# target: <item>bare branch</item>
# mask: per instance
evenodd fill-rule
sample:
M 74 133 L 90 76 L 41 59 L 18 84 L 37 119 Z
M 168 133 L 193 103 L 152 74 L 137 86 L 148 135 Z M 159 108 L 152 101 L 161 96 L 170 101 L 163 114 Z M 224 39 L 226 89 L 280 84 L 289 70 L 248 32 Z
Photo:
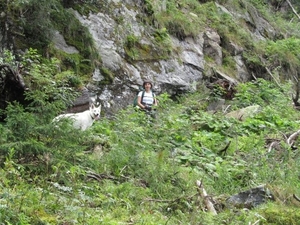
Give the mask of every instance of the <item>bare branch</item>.
M 275 141 L 271 143 L 269 147 L 267 152 L 270 153 L 272 149 L 276 144 L 277 146 L 279 142 L 277 141 Z
M 300 202 L 300 198 L 294 194 L 293 195 L 293 196 L 296 200 Z
M 271 72 L 269 68 L 267 67 L 265 67 L 265 68 L 268 73 L 273 79 L 279 88 L 281 89 L 281 87 L 279 83 L 272 73 Z
M 297 12 L 294 8 L 289 0 L 286 0 L 289 5 L 291 8 L 293 12 L 298 18 L 300 21 L 300 17 Z
M 287 140 L 287 144 L 291 147 L 295 141 L 298 137 L 300 133 L 300 130 L 297 131 L 291 135 L 289 137 Z
M 217 213 L 212 202 L 211 201 L 206 191 L 203 186 L 202 182 L 198 180 L 197 179 L 196 183 L 198 191 L 200 195 L 204 200 L 204 202 L 208 211 L 212 213 L 213 215 L 217 215 Z
M 224 109 L 223 113 L 226 114 L 227 110 L 232 106 L 230 105 L 229 105 Z
M 292 99 L 295 107 L 297 109 L 300 105 L 299 101 L 298 103 L 300 91 L 300 79 L 299 81 L 298 77 L 300 74 L 297 73 L 297 78 L 295 75 L 294 77 L 295 81 L 296 85 L 295 83 L 296 89 L 296 95 L 292 95 Z
M 227 152 L 227 150 L 229 147 L 231 143 L 231 141 L 229 141 L 223 149 L 218 152 L 219 154 L 223 154 L 225 156 Z

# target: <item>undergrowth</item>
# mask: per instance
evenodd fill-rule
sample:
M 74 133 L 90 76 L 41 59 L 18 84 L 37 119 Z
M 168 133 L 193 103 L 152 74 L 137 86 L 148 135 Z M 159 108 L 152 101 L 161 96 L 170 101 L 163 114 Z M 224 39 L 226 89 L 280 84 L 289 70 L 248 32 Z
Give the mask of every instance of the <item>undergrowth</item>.
M 285 137 L 298 130 L 298 112 L 292 107 L 289 97 L 290 85 L 286 84 L 279 88 L 274 84 L 264 80 L 257 81 L 239 85 L 235 99 L 227 103 L 231 105 L 231 110 L 235 110 L 259 103 L 261 112 L 242 120 L 226 117 L 222 111 L 213 113 L 205 110 L 211 99 L 205 92 L 198 92 L 180 97 L 176 102 L 171 101 L 166 93 L 159 96 L 160 102 L 157 119 L 152 121 L 145 115 L 129 107 L 118 113 L 113 121 L 103 118 L 94 124 L 92 128 L 83 132 L 75 131 L 67 122 L 58 128 L 49 122 L 50 118 L 40 117 L 48 107 L 47 101 L 39 95 L 39 104 L 43 106 L 36 112 L 34 103 L 24 107 L 15 103 L 8 106 L 6 122 L 0 125 L 1 134 L 0 143 L 1 148 L 0 215 L 1 224 L 118 224 L 123 223 L 146 224 L 252 224 L 259 220 L 261 224 L 280 224 L 284 221 L 290 224 L 297 224 L 299 215 L 296 210 L 299 205 L 291 196 L 300 194 L 298 140 L 291 147 L 285 143 Z M 276 196 L 277 201 L 268 203 L 248 211 L 226 207 L 226 199 L 233 194 L 261 185 L 266 184 Z M 196 185 L 196 180 L 201 180 L 208 194 L 215 199 L 218 215 L 213 216 L 205 210 L 206 207 L 199 195 Z M 280 148 L 268 149 L 268 139 L 278 139 Z M 227 145 L 227 150 L 222 152 Z
M 31 91 L 26 92 L 26 106 L 16 102 L 10 103 L 5 112 L 6 120 L 0 126 L 0 224 L 152 224 L 297 224 L 299 220 L 299 203 L 294 196 L 300 196 L 299 164 L 299 142 L 296 138 L 292 144 L 286 142 L 289 136 L 299 129 L 299 113 L 294 109 L 290 98 L 292 89 L 290 83 L 282 83 L 280 87 L 275 83 L 260 79 L 239 85 L 234 99 L 225 103 L 227 111 L 209 112 L 206 107 L 219 96 L 211 95 L 201 89 L 194 93 L 182 96 L 174 103 L 166 93 L 159 96 L 158 118 L 153 121 L 130 107 L 119 112 L 112 121 L 104 117 L 95 123 L 91 129 L 81 132 L 75 130 L 66 122 L 57 127 L 51 123 L 53 117 L 69 106 L 77 94 L 71 87 L 80 87 L 80 82 L 71 71 L 58 72 L 57 67 L 60 63 L 58 59 L 44 60 L 34 50 L 29 49 L 23 60 L 26 70 L 25 82 Z M 194 37 L 209 24 L 213 26 L 228 43 L 232 40 L 242 45 L 249 43 L 247 33 L 239 28 L 230 16 L 219 12 L 213 1 L 201 4 L 194 0 L 181 3 L 177 1 L 168 1 L 166 11 L 152 12 L 155 1 L 144 1 L 149 14 L 160 23 L 155 33 L 155 42 L 169 44 L 168 32 L 179 38 Z M 227 207 L 226 200 L 229 196 L 262 184 L 266 184 L 275 196 L 276 200 L 248 210 Z M 297 68 L 299 58 L 294 50 L 299 44 L 296 38 L 288 38 L 284 40 L 265 43 L 267 56 L 272 70 L 279 65 L 288 66 L 283 63 L 288 57 L 290 70 Z M 218 215 L 214 216 L 208 212 L 196 186 L 196 180 L 201 180 L 209 196 L 214 199 Z M 226 116 L 228 111 L 234 111 L 258 104 L 260 111 L 242 120 Z M 11 54 L 0 60 L 14 66 Z M 134 50 L 136 40 L 132 41 L 128 35 L 126 44 Z M 249 60 L 254 63 L 261 62 L 249 53 Z M 270 143 L 277 143 L 272 148 Z M 286 57 L 285 51 L 291 54 Z M 240 5 L 235 1 L 239 10 Z

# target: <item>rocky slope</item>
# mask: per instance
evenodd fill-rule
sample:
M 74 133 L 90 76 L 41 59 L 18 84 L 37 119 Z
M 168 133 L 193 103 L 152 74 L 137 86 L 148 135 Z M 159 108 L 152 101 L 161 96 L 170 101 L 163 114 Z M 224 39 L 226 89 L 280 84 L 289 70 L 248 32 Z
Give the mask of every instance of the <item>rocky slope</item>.
M 144 79 L 151 79 L 154 83 L 154 89 L 157 94 L 166 92 L 173 97 L 184 92 L 195 91 L 198 84 L 215 82 L 221 79 L 226 81 L 227 85 L 231 87 L 238 82 L 244 82 L 261 77 L 269 77 L 268 71 L 263 67 L 263 63 L 252 63 L 244 54 L 251 52 L 256 42 L 262 41 L 282 39 L 287 36 L 287 31 L 281 31 L 273 21 L 268 21 L 259 9 L 247 1 L 200 1 L 196 3 L 192 0 L 181 3 L 177 1 L 108 0 L 101 2 L 103 7 L 98 10 L 83 15 L 74 9 L 69 8 L 83 26 L 88 28 L 102 61 L 90 76 L 90 82 L 86 84 L 86 88 L 83 92 L 83 96 L 76 103 L 79 111 L 86 107 L 91 98 L 101 101 L 108 116 L 116 111 L 132 103 L 133 97 Z M 79 53 L 78 49 L 66 42 L 63 35 L 56 31 L 52 41 L 57 49 L 68 54 Z M 288 4 L 286 3 L 279 6 L 274 3 L 270 9 L 274 9 L 275 4 L 277 11 L 290 11 Z M 103 85 L 103 81 L 108 74 L 103 74 L 103 67 L 110 72 L 110 83 Z
M 141 22 L 140 17 L 148 16 L 143 9 L 144 1 L 108 1 L 110 10 L 103 10 L 97 13 L 93 13 L 83 16 L 74 11 L 79 21 L 88 28 L 94 39 L 99 53 L 103 62 L 103 66 L 115 74 L 112 84 L 100 87 L 96 85 L 104 76 L 96 69 L 88 88 L 98 94 L 105 107 L 111 110 L 121 108 L 131 103 L 134 94 L 143 79 L 149 79 L 154 81 L 154 88 L 157 93 L 167 92 L 171 95 L 176 95 L 183 92 L 196 90 L 196 84 L 217 79 L 225 79 L 232 83 L 249 81 L 254 78 L 264 76 L 261 72 L 249 67 L 245 61 L 243 54 L 247 47 L 234 42 L 234 39 L 228 40 L 221 36 L 216 29 L 206 26 L 198 33 L 192 37 L 188 36 L 181 38 L 168 33 L 168 44 L 163 43 L 166 48 L 172 48 L 164 57 L 160 57 L 161 51 L 153 39 L 153 34 L 157 28 Z M 255 7 L 249 4 L 246 10 L 237 11 L 229 5 L 222 5 L 214 2 L 212 7 L 216 8 L 219 14 L 225 14 L 238 24 L 247 24 L 242 29 L 253 42 L 263 40 L 273 40 L 282 35 L 279 30 L 268 22 Z M 131 36 L 136 38 L 133 51 L 137 51 L 134 56 L 128 57 L 126 50 L 126 40 Z M 221 72 L 225 57 L 224 52 L 230 56 L 234 61 L 232 70 Z M 197 14 L 187 10 L 185 14 L 192 22 L 194 18 L 198 18 Z M 161 4 L 161 7 L 156 7 L 157 10 L 164 10 L 163 2 L 152 1 L 152 4 Z M 177 5 L 184 10 L 184 6 Z M 147 49 L 145 54 L 142 49 Z

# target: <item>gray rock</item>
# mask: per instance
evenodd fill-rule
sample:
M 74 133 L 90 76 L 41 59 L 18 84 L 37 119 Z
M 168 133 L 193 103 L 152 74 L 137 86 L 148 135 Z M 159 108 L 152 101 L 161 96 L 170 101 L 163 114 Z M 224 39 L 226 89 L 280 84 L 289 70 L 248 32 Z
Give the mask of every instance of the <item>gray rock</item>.
M 251 78 L 242 57 L 243 49 L 234 43 L 227 43 L 227 46 L 221 46 L 221 39 L 219 34 L 213 29 L 207 29 L 200 33 L 195 38 L 187 37 L 183 40 L 170 36 L 170 43 L 173 49 L 177 49 L 171 53 L 169 58 L 161 59 L 158 57 L 161 51 L 153 42 L 153 31 L 158 28 L 147 26 L 139 21 L 141 12 L 138 10 L 141 6 L 141 2 L 129 0 L 124 1 L 110 0 L 111 10 L 104 11 L 83 16 L 74 10 L 74 13 L 81 23 L 88 28 L 95 43 L 100 56 L 102 60 L 102 66 L 110 70 L 113 74 L 114 78 L 111 84 L 103 86 L 98 85 L 103 78 L 98 67 L 91 76 L 91 81 L 87 86 L 91 96 L 99 96 L 104 106 L 102 110 L 112 112 L 130 105 L 135 94 L 144 79 L 149 79 L 153 81 L 155 92 L 158 94 L 166 92 L 171 95 L 176 95 L 185 92 L 190 92 L 195 91 L 196 83 L 203 83 L 209 73 L 211 67 L 218 66 L 222 66 L 222 47 L 225 47 L 228 52 L 233 56 L 236 64 L 236 74 L 227 74 L 235 80 L 244 82 Z M 243 14 L 237 14 L 234 10 L 226 8 L 216 3 L 220 13 L 226 13 L 233 17 L 245 20 L 254 30 L 250 30 L 257 39 L 262 39 L 265 37 L 271 37 L 275 35 L 274 30 L 271 25 L 261 18 L 256 9 L 252 8 Z M 126 61 L 124 43 L 128 37 L 133 35 L 137 37 L 139 44 L 146 46 L 149 50 L 149 54 L 146 54 L 137 59 L 130 62 Z M 213 63 L 205 61 L 204 55 L 214 60 Z M 165 0 L 161 4 L 161 10 L 165 11 Z M 188 15 L 194 17 L 198 15 L 192 14 Z M 208 73 L 204 76 L 204 69 Z
M 241 109 L 230 112 L 225 115 L 227 117 L 236 118 L 234 119 L 242 120 L 242 121 L 249 117 L 253 116 L 260 112 L 261 108 L 259 105 L 253 105 Z
M 268 201 L 274 201 L 275 199 L 273 195 L 269 189 L 264 185 L 262 185 L 255 188 L 245 191 L 241 192 L 238 194 L 232 196 L 227 199 L 226 202 L 228 206 L 233 206 L 237 208 L 246 208 L 250 209 L 267 202 Z
M 69 54 L 79 53 L 79 51 L 73 46 L 69 46 L 66 42 L 63 36 L 62 36 L 57 30 L 54 34 L 53 40 L 55 48 L 56 48 Z

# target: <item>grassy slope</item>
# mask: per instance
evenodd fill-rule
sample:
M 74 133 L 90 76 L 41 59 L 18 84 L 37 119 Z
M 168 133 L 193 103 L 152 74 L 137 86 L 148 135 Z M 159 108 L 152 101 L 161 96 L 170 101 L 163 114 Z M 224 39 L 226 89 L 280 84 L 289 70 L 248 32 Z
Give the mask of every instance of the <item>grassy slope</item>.
M 286 137 L 299 129 L 299 114 L 291 105 L 291 88 L 289 84 L 283 84 L 283 91 L 271 83 L 261 81 L 239 85 L 235 100 L 227 102 L 231 110 L 242 108 L 254 104 L 258 104 L 263 107 L 260 113 L 243 121 L 226 118 L 221 112 L 213 113 L 207 111 L 207 105 L 217 97 L 208 94 L 206 88 L 200 88 L 198 92 L 181 98 L 176 102 L 171 102 L 165 94 L 160 95 L 159 116 L 155 122 L 148 124 L 142 114 L 137 113 L 130 107 L 121 112 L 111 121 L 104 119 L 96 123 L 91 130 L 84 132 L 76 132 L 66 124 L 62 130 L 55 129 L 49 121 L 55 110 L 55 106 L 43 105 L 45 99 L 37 103 L 40 107 L 30 106 L 25 110 L 20 106 L 15 106 L 9 109 L 7 123 L 0 126 L 1 167 L 0 172 L 0 222 L 4 224 L 185 224 L 254 224 L 258 221 L 262 224 L 296 224 L 299 220 L 299 204 L 292 195 L 300 196 L 298 140 L 291 149 L 286 143 Z M 224 207 L 225 200 L 229 195 L 266 183 L 278 201 L 268 203 L 250 211 Z M 217 203 L 218 216 L 213 216 L 204 211 L 205 207 L 195 185 L 196 180 L 202 180 L 205 188 Z M 42 80 L 41 89 L 48 95 L 67 97 L 65 92 L 59 93 L 60 89 L 48 81 Z M 278 148 L 268 152 L 269 140 L 276 140 L 280 143 Z M 219 152 L 230 142 L 226 156 Z M 36 71 L 36 85 L 41 74 L 43 79 L 48 76 Z M 35 97 L 43 98 L 42 92 L 37 92 Z
M 178 103 L 171 102 L 166 95 L 160 95 L 159 117 L 152 123 L 148 123 L 143 114 L 136 112 L 130 107 L 117 115 L 113 121 L 102 120 L 98 122 L 88 132 L 74 132 L 66 126 L 62 131 L 53 128 L 53 124 L 42 125 L 48 134 L 40 134 L 43 143 L 52 147 L 42 153 L 33 161 L 22 163 L 14 157 L 14 150 L 10 151 L 0 172 L 2 178 L 0 184 L 0 221 L 15 224 L 118 224 L 122 223 L 145 224 L 217 224 L 226 221 L 226 224 L 252 224 L 259 220 L 261 224 L 297 224 L 300 215 L 296 208 L 298 203 L 293 199 L 292 194 L 299 196 L 299 158 L 298 149 L 291 149 L 285 143 L 285 137 L 298 129 L 298 112 L 293 109 L 289 97 L 289 86 L 285 85 L 283 93 L 271 83 L 261 81 L 241 85 L 237 98 L 228 103 L 233 108 L 239 108 L 257 103 L 263 107 L 260 113 L 243 121 L 226 118 L 221 112 L 211 113 L 206 111 L 207 104 L 214 99 L 206 94 L 204 90 L 181 98 Z M 225 199 L 231 195 L 243 190 L 254 187 L 261 184 L 267 184 L 276 197 L 277 201 L 268 203 L 249 211 L 224 207 Z M 195 185 L 196 180 L 202 180 L 206 191 L 216 200 L 218 215 L 214 216 L 204 211 L 205 207 Z M 281 140 L 280 148 L 268 152 L 267 139 Z M 225 156 L 218 152 L 230 141 L 231 143 Z M 0 127 L 3 130 L 10 127 Z

